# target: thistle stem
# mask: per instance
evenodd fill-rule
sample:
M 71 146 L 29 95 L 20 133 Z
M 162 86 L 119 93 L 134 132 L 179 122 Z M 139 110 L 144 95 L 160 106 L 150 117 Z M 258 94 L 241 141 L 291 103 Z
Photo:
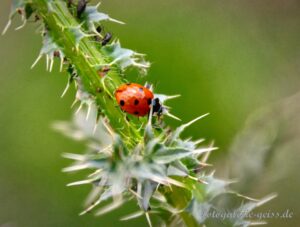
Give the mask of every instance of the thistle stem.
M 142 141 L 142 137 L 141 133 L 138 129 L 138 125 L 134 123 L 129 123 L 126 119 L 124 113 L 118 108 L 113 96 L 114 92 L 119 85 L 125 82 L 121 78 L 121 70 L 116 66 L 111 66 L 109 71 L 104 78 L 100 78 L 97 71 L 97 66 L 104 66 L 110 64 L 109 59 L 105 56 L 97 48 L 91 37 L 86 35 L 77 42 L 76 38 L 72 32 L 72 28 L 78 28 L 81 26 L 68 9 L 65 2 L 58 0 L 32 0 L 39 15 L 40 15 L 47 26 L 48 31 L 51 37 L 61 49 L 66 57 L 75 67 L 81 80 L 85 90 L 89 93 L 94 100 L 98 108 L 103 116 L 107 117 L 109 124 L 115 132 L 121 136 L 126 144 L 133 146 Z

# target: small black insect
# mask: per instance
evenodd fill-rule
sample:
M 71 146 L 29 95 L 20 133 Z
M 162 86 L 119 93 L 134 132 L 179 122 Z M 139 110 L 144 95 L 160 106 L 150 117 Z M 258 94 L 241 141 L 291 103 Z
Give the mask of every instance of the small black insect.
M 103 46 L 104 46 L 109 43 L 112 38 L 112 34 L 110 33 L 106 33 L 101 43 L 102 45 Z
M 56 51 L 53 52 L 53 56 L 56 57 L 60 57 L 60 52 L 56 50 Z
M 100 27 L 99 25 L 96 29 L 97 32 L 100 33 L 101 33 L 102 29 L 101 25 Z
M 34 20 L 34 22 L 36 22 L 40 20 L 40 17 L 37 15 L 35 15 Z
M 86 0 L 80 0 L 78 1 L 77 10 L 77 16 L 79 19 L 83 16 L 82 15 L 86 8 L 88 1 Z

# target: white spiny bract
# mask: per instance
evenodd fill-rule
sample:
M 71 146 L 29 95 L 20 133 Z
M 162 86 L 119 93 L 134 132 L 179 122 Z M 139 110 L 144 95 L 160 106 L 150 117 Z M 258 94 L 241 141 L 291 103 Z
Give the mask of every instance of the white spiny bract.
M 95 25 L 103 21 L 110 21 L 115 22 L 120 24 L 124 24 L 124 23 L 118 20 L 112 18 L 108 15 L 104 13 L 98 11 L 98 9 L 100 5 L 100 3 L 99 3 L 95 6 L 87 6 L 84 13 L 83 14 L 86 18 L 85 22 L 87 23 L 90 32 L 98 33 Z
M 74 125 L 62 122 L 54 124 L 55 128 L 61 131 L 66 135 L 78 140 L 86 140 L 89 151 L 85 155 L 71 154 L 64 154 L 65 157 L 75 160 L 73 165 L 64 169 L 67 172 L 85 169 L 89 169 L 93 172 L 85 179 L 68 184 L 71 186 L 86 184 L 93 184 L 94 190 L 98 191 L 95 199 L 87 209 L 81 213 L 86 213 L 103 201 L 112 198 L 111 208 L 116 208 L 123 203 L 134 198 L 137 200 L 143 212 L 158 212 L 151 205 L 150 200 L 155 198 L 154 194 L 159 194 L 162 199 L 167 200 L 159 191 L 159 187 L 163 186 L 170 187 L 175 186 L 185 188 L 189 187 L 179 179 L 183 177 L 196 182 L 203 180 L 195 176 L 194 171 L 203 164 L 199 162 L 199 158 L 205 153 L 217 149 L 213 147 L 198 147 L 197 143 L 190 141 L 187 143 L 178 137 L 185 127 L 181 127 L 173 132 L 167 133 L 163 130 L 160 135 L 155 136 L 151 123 L 147 124 L 145 131 L 145 139 L 130 151 L 118 135 L 105 132 L 102 118 L 99 122 L 98 131 L 94 132 L 94 124 L 96 121 L 96 110 L 94 109 L 87 120 L 85 117 L 87 113 L 83 110 L 77 113 L 74 117 Z M 96 213 L 101 214 L 106 210 L 107 206 L 103 211 L 102 209 Z M 189 163 L 194 166 L 188 168 L 185 162 Z M 110 145 L 106 141 L 111 141 Z M 174 209 L 173 208 L 168 210 L 169 212 Z
M 44 37 L 43 38 L 43 46 L 37 58 L 30 68 L 32 68 L 36 65 L 43 56 L 46 56 L 46 70 L 51 72 L 53 68 L 54 58 L 57 55 L 60 59 L 60 71 L 63 71 L 64 55 L 62 51 L 53 40 L 45 30 L 43 33 Z
M 145 74 L 147 73 L 147 69 L 150 67 L 150 63 L 144 60 L 144 54 L 141 54 L 133 51 L 129 49 L 122 48 L 119 41 L 114 41 L 112 44 L 102 47 L 102 49 L 106 55 L 110 57 L 113 59 L 110 63 L 110 65 L 117 64 L 121 67 L 122 70 L 126 70 L 125 69 L 132 66 L 138 68 L 141 72 Z
M 35 13 L 39 16 L 41 5 L 46 8 L 42 18 L 38 18 L 43 23 L 43 46 L 37 58 L 32 67 L 44 56 L 46 56 L 47 70 L 51 71 L 53 67 L 54 57 L 60 57 L 60 69 L 69 72 L 69 80 L 62 96 L 66 93 L 71 83 L 75 82 L 76 92 L 75 103 L 80 102 L 79 107 L 74 115 L 73 122 L 56 122 L 53 127 L 75 140 L 84 141 L 87 145 L 87 150 L 82 154 L 65 153 L 64 157 L 75 161 L 71 166 L 64 168 L 65 173 L 89 169 L 90 173 L 85 179 L 68 184 L 72 186 L 87 184 L 92 185 L 93 189 L 86 203 L 86 209 L 80 214 L 85 214 L 94 208 L 98 209 L 95 213 L 100 215 L 116 209 L 129 200 L 135 200 L 141 210 L 120 219 L 127 220 L 145 215 L 150 227 L 152 224 L 151 220 L 154 215 L 160 220 L 159 226 L 197 226 L 201 224 L 209 225 L 248 226 L 254 223 L 245 220 L 246 216 L 227 217 L 223 219 L 211 219 L 207 214 L 212 211 L 226 211 L 230 210 L 238 212 L 251 211 L 275 196 L 270 196 L 260 201 L 250 199 L 230 190 L 228 186 L 231 182 L 215 178 L 213 173 L 208 174 L 204 171 L 204 167 L 209 166 L 206 162 L 211 151 L 217 149 L 212 146 L 200 146 L 203 140 L 182 139 L 181 134 L 187 127 L 206 116 L 205 114 L 173 130 L 165 126 L 161 119 L 153 115 L 151 110 L 147 121 L 144 117 L 139 121 L 121 112 L 117 112 L 116 121 L 123 122 L 130 130 L 124 132 L 113 127 L 111 122 L 113 116 L 109 115 L 112 108 L 118 108 L 114 99 L 112 87 L 118 86 L 108 75 L 96 77 L 95 83 L 86 80 L 94 77 L 83 76 L 84 69 L 88 68 L 87 72 L 102 70 L 106 67 L 110 67 L 120 74 L 125 74 L 125 70 L 130 67 L 134 67 L 145 74 L 150 65 L 144 58 L 144 55 L 121 47 L 120 42 L 116 40 L 104 46 L 94 38 L 98 37 L 103 38 L 96 29 L 104 20 L 122 23 L 99 11 L 98 6 L 87 6 L 81 17 L 74 19 L 75 3 L 71 3 L 71 8 L 68 9 L 62 0 L 14 0 L 8 23 L 3 32 L 7 31 L 15 14 L 19 12 L 24 26 L 29 17 Z M 249 201 L 237 208 L 227 207 L 227 200 L 221 200 L 222 208 L 216 201 L 228 194 Z M 162 114 L 175 118 L 169 111 L 170 108 L 165 105 L 166 100 L 178 97 L 159 94 L 155 94 L 155 98 L 159 99 L 164 108 Z M 71 47 L 66 51 L 63 43 L 58 44 L 57 36 L 62 35 L 64 31 L 68 31 Z M 67 53 L 79 53 L 86 59 L 94 59 L 84 64 L 71 61 Z M 89 39 L 92 46 L 100 53 L 104 60 L 95 59 L 95 52 L 86 53 L 88 44 L 81 45 L 84 39 Z M 52 14 L 57 26 L 55 31 L 51 31 L 51 27 L 46 21 L 48 14 Z M 69 10 L 72 15 L 65 21 L 65 15 L 58 20 L 58 15 L 64 14 L 63 10 Z M 111 102 L 110 109 L 102 110 L 101 102 L 105 107 L 106 102 Z M 107 77 L 112 85 L 109 90 L 105 81 Z M 119 75 L 118 83 L 127 81 Z M 103 201 L 110 201 L 109 205 L 102 206 Z M 110 97 L 105 99 L 103 93 Z M 137 141 L 132 135 L 139 137 Z M 52 35 L 56 32 L 61 34 Z

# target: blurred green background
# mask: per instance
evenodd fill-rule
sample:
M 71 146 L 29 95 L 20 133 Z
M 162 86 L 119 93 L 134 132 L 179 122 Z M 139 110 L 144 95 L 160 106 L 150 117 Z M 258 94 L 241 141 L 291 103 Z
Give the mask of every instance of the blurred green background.
M 248 118 L 254 111 L 269 108 L 272 113 L 272 106 L 299 91 L 300 79 L 300 2 L 296 0 L 248 0 L 244 1 L 230 0 L 213 1 L 209 0 L 155 0 L 149 1 L 127 0 L 103 0 L 101 8 L 113 17 L 126 22 L 126 26 L 111 24 L 107 24 L 105 29 L 121 40 L 123 46 L 147 54 L 147 59 L 153 63 L 147 80 L 156 84 L 156 91 L 168 94 L 182 94 L 180 98 L 171 102 L 173 113 L 186 121 L 209 111 L 211 115 L 193 126 L 186 132 L 186 136 L 205 137 L 209 141 L 213 140 L 220 149 L 212 156 L 212 162 L 216 164 L 219 175 L 226 176 L 234 162 L 242 163 L 246 160 L 235 159 L 230 163 L 231 150 L 245 150 L 249 151 L 247 158 L 251 158 L 251 151 L 256 150 L 257 140 L 245 140 L 239 149 L 232 148 Z M 12 27 L 5 36 L 0 37 L 0 151 L 0 225 L 29 227 L 42 226 L 121 226 L 125 224 L 132 226 L 147 226 L 144 218 L 124 223 L 117 221 L 120 215 L 129 213 L 135 209 L 136 204 L 130 204 L 116 212 L 96 218 L 92 215 L 78 216 L 90 187 L 66 188 L 67 183 L 80 178 L 80 175 L 70 175 L 60 172 L 69 162 L 61 157 L 62 152 L 82 152 L 84 146 L 69 140 L 49 128 L 54 120 L 70 119 L 72 111 L 70 107 L 74 96 L 74 91 L 69 92 L 64 99 L 59 99 L 67 80 L 66 75 L 58 72 L 57 66 L 52 74 L 45 71 L 44 59 L 34 70 L 29 69 L 38 54 L 41 44 L 41 37 L 35 33 L 36 25 L 31 22 L 24 30 L 12 31 L 21 22 L 15 19 Z M 268 156 L 268 162 L 264 162 L 264 167 L 253 182 L 254 186 L 245 190 L 248 194 L 261 197 L 270 192 L 279 192 L 279 198 L 267 204 L 264 209 L 284 210 L 291 209 L 295 212 L 292 220 L 269 220 L 269 226 L 299 226 L 300 221 L 299 180 L 298 172 L 299 148 L 297 144 L 278 151 L 281 155 L 273 159 L 278 149 Z M 258 111 L 259 126 L 263 127 L 265 122 L 278 118 L 283 108 L 294 107 L 297 116 L 296 106 L 300 104 L 300 98 L 278 109 L 270 116 Z M 295 122 L 287 116 L 279 124 L 289 123 L 288 127 L 281 127 L 277 132 L 284 134 L 286 138 L 300 139 L 299 131 L 294 130 L 282 133 Z M 4 28 L 10 8 L 10 1 L 2 0 L 0 10 L 0 28 Z M 276 175 L 283 168 L 291 165 L 295 167 L 288 170 L 283 177 L 284 181 L 268 181 L 270 176 L 274 176 L 272 168 L 276 169 Z M 278 141 L 271 146 L 277 148 L 282 144 Z M 167 120 L 171 125 L 176 126 L 178 122 Z M 291 154 L 287 160 L 284 156 L 285 152 Z M 249 137 L 257 135 L 255 129 Z M 278 160 L 276 166 L 271 160 Z

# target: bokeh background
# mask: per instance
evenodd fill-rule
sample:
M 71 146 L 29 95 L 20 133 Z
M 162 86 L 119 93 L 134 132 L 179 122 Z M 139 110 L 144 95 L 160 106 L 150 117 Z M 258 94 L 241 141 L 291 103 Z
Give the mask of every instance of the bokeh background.
M 283 211 L 289 209 L 294 213 L 293 218 L 284 220 L 276 219 L 268 220 L 268 226 L 300 226 L 299 173 L 300 121 L 299 116 L 300 99 L 300 12 L 300 2 L 296 0 L 222 0 L 218 1 L 204 0 L 154 0 L 150 1 L 128 0 L 102 0 L 102 9 L 113 17 L 126 22 L 126 26 L 111 24 L 107 24 L 105 28 L 119 38 L 124 46 L 147 54 L 147 58 L 153 63 L 147 80 L 156 84 L 156 91 L 171 94 L 182 94 L 181 98 L 170 103 L 174 114 L 186 121 L 209 111 L 210 116 L 188 129 L 185 136 L 204 137 L 209 141 L 214 140 L 219 149 L 213 154 L 211 162 L 216 165 L 218 176 L 241 178 L 240 183 L 236 186 L 240 191 L 259 198 L 271 192 L 279 192 L 279 197 L 266 205 L 261 210 Z M 72 111 L 70 107 L 74 96 L 74 91 L 70 91 L 64 99 L 59 98 L 67 81 L 66 75 L 58 72 L 57 66 L 52 74 L 45 71 L 44 61 L 31 71 L 30 66 L 38 55 L 41 44 L 41 37 L 35 32 L 37 25 L 30 23 L 25 29 L 18 31 L 9 30 L 5 36 L 0 36 L 0 226 L 20 226 L 25 227 L 46 226 L 106 226 L 147 226 L 143 217 L 123 224 L 117 218 L 134 210 L 136 204 L 130 204 L 113 213 L 96 218 L 92 215 L 78 216 L 90 187 L 69 188 L 64 186 L 69 182 L 80 179 L 78 175 L 70 175 L 60 172 L 70 162 L 61 157 L 62 152 L 82 152 L 84 146 L 69 140 L 52 130 L 50 126 L 53 121 L 70 119 Z M 10 7 L 10 0 L 2 0 L 0 4 L 0 29 L 5 27 Z M 174 127 L 179 123 L 174 121 L 166 120 Z M 20 20 L 14 20 L 12 28 L 19 24 Z M 146 79 L 136 79 L 138 83 Z

